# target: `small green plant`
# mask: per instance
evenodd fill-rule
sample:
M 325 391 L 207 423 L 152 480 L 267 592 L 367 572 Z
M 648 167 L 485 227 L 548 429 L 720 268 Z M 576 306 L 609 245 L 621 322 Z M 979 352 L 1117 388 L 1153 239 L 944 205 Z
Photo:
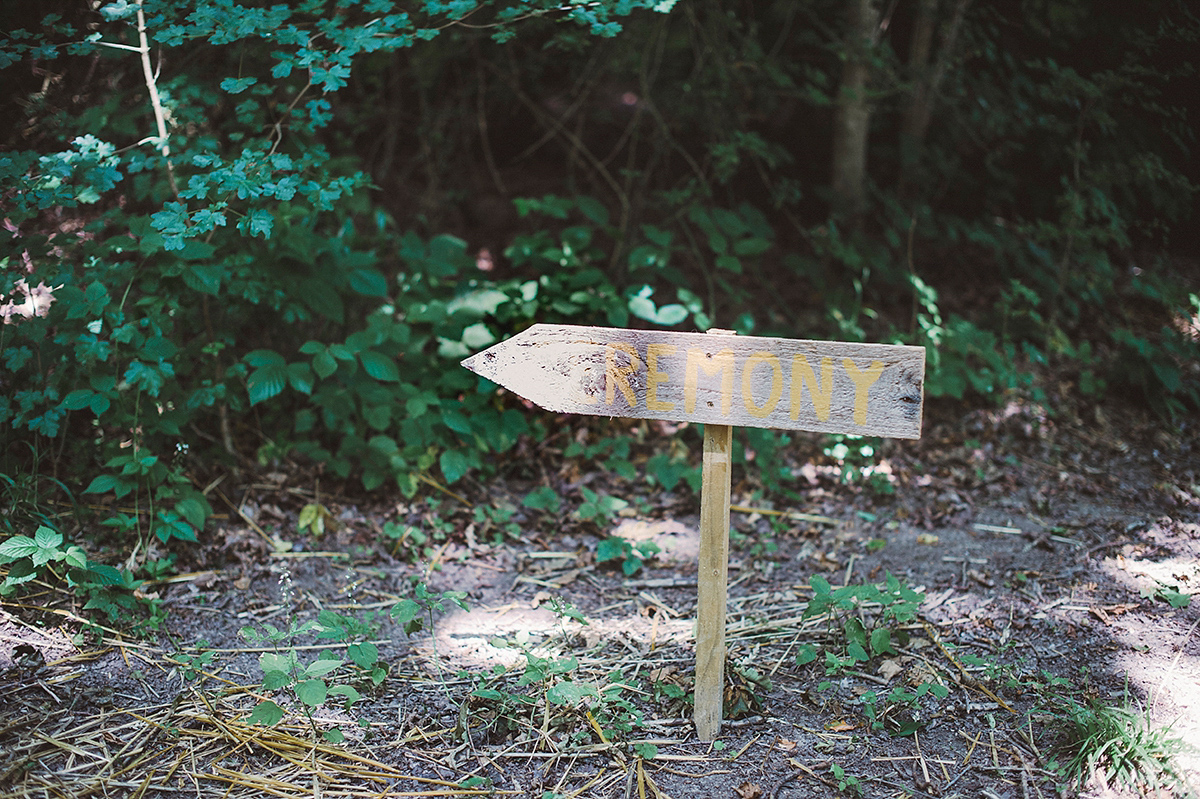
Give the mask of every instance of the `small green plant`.
M 636 469 L 630 458 L 632 441 L 628 436 L 604 437 L 594 444 L 585 444 L 578 441 L 572 441 L 563 452 L 564 457 L 582 457 L 589 460 L 598 460 L 606 469 L 627 480 L 636 479 Z
M 8 572 L 0 586 L 0 595 L 11 595 L 17 586 L 37 578 L 44 571 L 54 572 L 55 564 L 63 563 L 67 568 L 86 569 L 88 561 L 83 549 L 75 545 L 65 546 L 62 534 L 46 526 L 39 526 L 32 538 L 24 535 L 15 535 L 0 543 L 0 565 L 8 565 Z
M 862 484 L 878 496 L 895 494 L 895 482 L 890 470 L 876 455 L 880 443 L 879 439 L 862 437 L 849 434 L 835 434 L 830 436 L 824 450 L 824 454 L 833 460 L 839 470 L 839 480 L 845 484 Z
M 827 615 L 830 632 L 840 629 L 843 645 L 825 650 L 826 675 L 835 675 L 877 656 L 894 652 L 893 637 L 903 646 L 908 636 L 899 625 L 913 620 L 924 595 L 909 588 L 889 573 L 883 584 L 853 584 L 834 589 L 824 577 L 815 574 L 810 580 L 813 596 L 803 614 L 805 619 Z M 797 665 L 804 665 L 817 659 L 819 648 L 813 644 L 804 644 L 797 654 Z
M 157 629 L 167 616 L 161 601 L 140 591 L 144 581 L 135 578 L 132 573 L 90 560 L 82 548 L 76 545 L 65 545 L 62 533 L 43 525 L 36 530 L 33 537 L 17 535 L 0 542 L 0 565 L 8 564 L 8 570 L 0 587 L 0 596 L 11 595 L 22 585 L 36 579 L 57 583 L 65 583 L 66 588 L 85 600 L 83 609 L 102 612 L 110 624 L 136 619 L 131 628 L 135 633 L 147 628 Z
M 910 735 L 923 728 L 927 722 L 921 718 L 920 700 L 927 695 L 944 700 L 949 694 L 949 689 L 942 683 L 934 679 L 929 679 L 911 688 L 904 686 L 896 686 L 881 698 L 877 692 L 870 691 L 862 696 L 863 711 L 870 723 L 871 729 L 888 729 L 892 737 L 902 737 Z
M 859 796 L 863 796 L 863 789 L 860 780 L 856 777 L 847 773 L 843 767 L 833 762 L 830 767 L 833 778 L 837 780 L 838 790 L 843 792 L 848 795 Z
M 1082 787 L 1098 772 L 1103 771 L 1109 783 L 1116 783 L 1147 795 L 1162 790 L 1180 795 L 1191 795 L 1175 760 L 1187 748 L 1182 739 L 1170 735 L 1169 729 L 1151 727 L 1145 716 L 1128 706 L 1109 706 L 1093 700 L 1086 705 L 1063 697 L 1057 719 L 1066 736 L 1059 749 L 1065 761 L 1058 766 L 1059 775 L 1070 785 Z
M 241 628 L 241 634 L 250 644 L 271 646 L 273 650 L 260 653 L 259 664 L 263 673 L 262 690 L 269 692 L 287 692 L 297 701 L 314 734 L 320 734 L 325 740 L 336 743 L 344 739 L 344 732 L 339 728 L 320 731 L 312 713 L 330 698 L 340 697 L 347 711 L 362 695 L 350 684 L 333 682 L 333 675 L 347 662 L 324 649 L 311 661 L 301 661 L 295 639 L 304 634 L 322 631 L 321 625 L 314 621 L 297 623 L 294 619 L 284 630 L 265 623 L 261 631 L 248 626 Z M 271 699 L 262 699 L 246 719 L 247 723 L 274 726 L 285 717 L 285 708 Z
M 522 501 L 524 507 L 542 511 L 551 514 L 556 514 L 560 509 L 562 502 L 561 498 L 555 490 L 548 486 L 539 486 L 528 493 Z
M 521 528 L 514 518 L 518 512 L 516 507 L 509 503 L 501 503 L 496 505 L 476 507 L 473 514 L 475 523 L 480 526 L 480 535 L 491 531 L 493 544 L 500 545 L 506 541 L 519 539 L 521 535 Z
M 430 592 L 424 581 L 413 579 L 413 596 L 402 600 L 391 608 L 389 615 L 393 622 L 400 624 L 408 636 L 425 629 L 426 622 L 432 630 L 436 614 L 444 613 L 450 603 L 467 612 L 470 608 L 465 601 L 467 594 L 461 591 L 446 591 L 439 593 Z
M 388 668 L 380 659 L 377 646 L 367 639 L 378 635 L 382 619 L 374 612 L 360 618 L 324 609 L 315 619 L 301 622 L 292 617 L 284 630 L 265 622 L 259 630 L 246 625 L 239 633 L 249 642 L 271 648 L 260 655 L 259 664 L 263 673 L 262 690 L 287 694 L 307 720 L 314 734 L 336 744 L 345 739 L 345 732 L 339 727 L 319 731 L 313 712 L 329 700 L 339 700 L 346 711 L 363 698 L 361 691 L 376 687 L 386 678 Z M 416 582 L 413 597 L 396 604 L 388 614 L 411 634 L 423 628 L 423 613 L 432 624 L 433 614 L 444 610 L 443 599 L 452 600 L 465 608 L 462 592 L 447 592 L 441 595 L 431 594 L 422 582 Z M 338 657 L 329 650 L 322 650 L 313 660 L 302 659 L 296 642 L 302 635 L 345 644 L 346 658 Z M 248 723 L 275 726 L 287 715 L 284 706 L 270 698 L 261 700 L 246 719 Z M 284 604 L 290 604 L 291 582 L 286 572 L 280 581 Z
M 1142 589 L 1141 595 L 1146 598 L 1157 599 L 1165 601 L 1174 609 L 1180 609 L 1189 607 L 1192 595 L 1181 591 L 1178 585 L 1170 585 L 1157 580 L 1153 587 Z
M 200 679 L 212 666 L 218 654 L 214 651 L 206 649 L 208 642 L 203 639 L 199 639 L 194 647 L 198 650 L 194 655 L 180 651 L 168 658 L 178 665 L 180 674 L 184 680 L 191 682 Z
M 382 535 L 390 541 L 389 552 L 393 557 L 397 557 L 410 562 L 419 559 L 422 555 L 429 536 L 418 526 L 402 523 L 396 520 L 388 520 L 382 527 Z
M 645 562 L 662 550 L 654 541 L 641 541 L 635 544 L 619 536 L 609 536 L 598 543 L 596 554 L 596 561 L 601 564 L 612 562 L 619 562 L 621 570 L 626 576 L 631 576 L 639 572 Z
M 672 491 L 681 481 L 695 491 L 699 491 L 701 476 L 701 471 L 699 467 L 691 465 L 684 457 L 673 456 L 666 452 L 660 452 L 651 456 L 646 463 L 646 472 L 649 479 L 666 491 Z
M 615 516 L 629 504 L 627 501 L 610 495 L 602 495 L 584 486 L 581 490 L 584 500 L 574 513 L 580 521 L 590 521 L 601 527 L 611 524 Z

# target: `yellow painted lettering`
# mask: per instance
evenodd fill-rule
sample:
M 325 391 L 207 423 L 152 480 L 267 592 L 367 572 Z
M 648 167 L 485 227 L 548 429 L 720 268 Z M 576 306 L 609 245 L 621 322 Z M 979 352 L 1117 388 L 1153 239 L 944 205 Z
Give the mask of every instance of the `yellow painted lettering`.
M 720 374 L 722 378 L 721 385 L 721 396 L 722 414 L 728 416 L 730 412 L 732 403 L 734 371 L 734 352 L 728 348 L 714 354 L 708 353 L 701 349 L 688 349 L 685 371 L 685 380 L 684 403 L 686 413 L 694 413 L 696 404 L 699 374 L 702 370 L 706 376 L 712 377 Z
M 606 403 L 611 406 L 614 402 L 616 391 L 619 388 L 630 408 L 637 408 L 637 397 L 629 381 L 629 377 L 641 368 L 641 362 L 635 349 L 632 345 L 622 342 L 611 342 L 606 344 Z M 617 351 L 625 353 L 629 359 L 627 364 L 620 364 L 617 357 Z
M 819 421 L 828 421 L 832 397 L 833 377 L 833 362 L 831 357 L 822 357 L 821 368 L 821 376 L 819 382 L 812 367 L 804 355 L 798 354 L 793 357 L 790 416 L 793 421 L 799 418 L 804 386 L 808 386 L 816 416 Z
M 843 360 L 843 364 L 856 389 L 854 413 L 854 424 L 862 425 L 866 424 L 868 407 L 868 392 L 870 388 L 879 378 L 884 368 L 883 362 L 877 360 L 872 362 L 869 367 L 860 371 L 852 360 L 847 358 Z
M 652 343 L 647 346 L 647 386 L 646 399 L 647 409 L 651 411 L 666 412 L 674 410 L 675 404 L 671 402 L 659 401 L 657 397 L 658 384 L 668 381 L 669 376 L 665 372 L 657 370 L 657 362 L 659 357 L 672 355 L 677 351 L 677 347 L 658 343 Z
M 776 356 L 768 352 L 757 352 L 748 357 L 743 367 L 742 378 L 742 393 L 743 403 L 746 411 L 756 418 L 763 418 L 767 416 L 774 410 L 782 395 L 783 389 L 783 377 L 782 368 Z M 756 405 L 753 393 L 753 374 L 756 367 L 761 364 L 767 364 L 772 370 L 771 389 L 769 395 L 762 405 Z

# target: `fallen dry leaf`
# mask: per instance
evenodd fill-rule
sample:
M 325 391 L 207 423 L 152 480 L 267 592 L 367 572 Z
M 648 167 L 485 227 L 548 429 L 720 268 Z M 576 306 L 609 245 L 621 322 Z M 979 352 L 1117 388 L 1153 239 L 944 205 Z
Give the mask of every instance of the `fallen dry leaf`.
M 736 795 L 738 799 L 763 799 L 766 795 L 762 787 L 757 784 L 746 782 L 734 789 Z
M 825 729 L 835 732 L 844 732 L 856 729 L 856 724 L 845 721 L 833 721 L 835 722 L 830 722 L 825 725 Z
M 878 670 L 880 676 L 889 681 L 904 670 L 898 658 L 892 658 L 882 661 Z

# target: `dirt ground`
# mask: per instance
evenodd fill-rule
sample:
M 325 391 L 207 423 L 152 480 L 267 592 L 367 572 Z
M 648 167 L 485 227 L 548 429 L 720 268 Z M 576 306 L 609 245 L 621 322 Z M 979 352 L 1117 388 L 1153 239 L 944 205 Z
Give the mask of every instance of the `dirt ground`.
M 298 470 L 261 475 L 239 489 L 201 547 L 180 557 L 183 574 L 142 588 L 161 600 L 167 620 L 145 638 L 84 629 L 68 595 L 47 589 L 6 599 L 0 611 L 0 796 L 386 797 L 499 795 L 525 797 L 982 797 L 1008 799 L 1080 794 L 1091 798 L 1148 795 L 1102 771 L 1081 789 L 1060 787 L 1065 717 L 1071 701 L 1126 708 L 1165 738 L 1200 748 L 1200 602 L 1186 602 L 1200 583 L 1200 456 L 1195 419 L 1173 427 L 1126 407 L 1055 413 L 1017 403 L 988 411 L 930 405 L 921 441 L 884 443 L 870 459 L 876 473 L 846 480 L 845 463 L 821 436 L 797 436 L 783 455 L 790 495 L 763 492 L 764 455 L 734 469 L 725 723 L 716 742 L 697 741 L 687 700 L 694 674 L 697 496 L 682 486 L 667 493 L 644 480 L 644 458 L 697 437 L 661 427 L 637 427 L 631 480 L 590 460 L 561 454 L 568 441 L 593 442 L 631 429 L 615 422 L 550 418 L 562 431 L 504 464 L 493 482 L 365 500 L 318 491 L 314 475 Z M 322 656 L 350 659 L 349 642 L 373 641 L 388 674 L 378 685 L 344 665 L 320 678 L 356 686 L 363 698 L 347 710 L 331 697 L 306 719 L 295 691 L 263 685 L 262 652 L 295 651 L 302 666 Z M 878 602 L 833 615 L 806 613 L 819 587 L 887 584 L 922 594 L 915 617 L 885 618 Z M 433 592 L 463 591 L 467 611 L 450 602 L 411 637 L 383 614 L 412 592 L 415 579 Z M 358 633 L 323 639 L 311 632 L 264 645 L 238 633 L 248 625 L 261 633 L 316 618 L 322 608 L 368 622 Z M 652 540 L 661 550 L 630 576 L 596 559 L 605 534 L 612 531 L 634 545 Z M 584 489 L 628 500 L 605 526 L 578 518 Z M 857 631 L 888 630 L 890 643 L 867 660 L 848 658 Z M 322 538 L 296 531 L 299 513 L 318 502 L 331 513 Z M 247 724 L 247 715 L 268 698 L 287 714 L 275 727 Z M 541 485 L 565 500 L 556 514 L 521 505 Z M 1184 749 L 1177 758 L 1183 780 L 1200 786 L 1200 755 Z M 335 745 L 316 733 L 337 728 L 346 739 Z

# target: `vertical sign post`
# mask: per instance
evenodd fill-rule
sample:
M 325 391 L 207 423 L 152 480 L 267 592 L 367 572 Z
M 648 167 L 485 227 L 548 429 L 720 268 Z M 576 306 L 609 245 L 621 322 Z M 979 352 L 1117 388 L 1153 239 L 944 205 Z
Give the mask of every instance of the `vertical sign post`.
M 720 731 L 723 707 L 729 539 L 731 492 L 732 425 L 710 424 L 704 427 L 697 591 L 696 674 L 694 696 L 694 721 L 698 737 L 705 741 L 712 741 Z M 730 331 L 708 331 L 712 335 Z
M 703 334 L 538 324 L 463 361 L 462 365 L 550 411 L 704 423 L 704 439 L 698 579 L 697 665 L 695 689 L 695 721 L 698 737 L 711 741 L 720 731 L 723 698 L 732 436 L 735 425 L 914 439 L 920 437 L 925 354 L 922 347 L 733 336 L 722 329 Z

